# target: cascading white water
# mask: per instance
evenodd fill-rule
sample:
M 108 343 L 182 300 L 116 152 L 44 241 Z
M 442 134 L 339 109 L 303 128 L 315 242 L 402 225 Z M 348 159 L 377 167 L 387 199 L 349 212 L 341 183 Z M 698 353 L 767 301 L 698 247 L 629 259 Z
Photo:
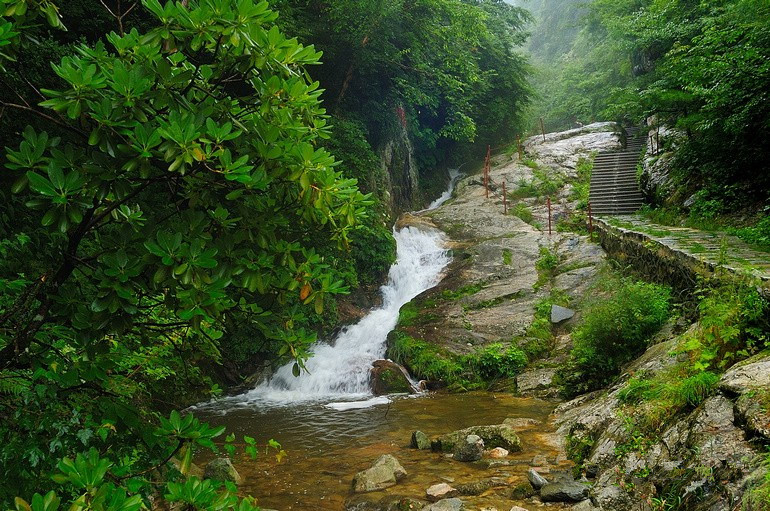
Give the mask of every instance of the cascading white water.
M 460 171 L 460 167 L 453 169 L 449 169 L 449 174 L 450 180 L 448 188 L 441 196 L 436 199 L 428 206 L 427 210 L 435 209 L 451 198 L 454 188 L 461 175 Z
M 396 326 L 400 307 L 422 292 L 438 283 L 441 272 L 450 261 L 441 232 L 408 226 L 393 233 L 397 243 L 397 262 L 390 268 L 388 283 L 381 288 L 383 300 L 382 306 L 371 311 L 357 323 L 343 329 L 332 344 L 319 343 L 312 349 L 313 354 L 306 362 L 307 371 L 298 377 L 292 376 L 292 362 L 278 369 L 271 379 L 239 397 L 246 402 L 272 402 L 277 404 L 340 399 L 353 399 L 370 395 L 369 373 L 373 362 L 384 357 L 386 348 L 385 343 L 387 335 Z
M 373 362 L 385 356 L 387 335 L 396 327 L 400 308 L 422 292 L 434 286 L 440 281 L 442 272 L 451 260 L 442 233 L 435 229 L 409 226 L 393 232 L 397 245 L 397 260 L 389 271 L 388 282 L 381 287 L 382 306 L 371 311 L 357 323 L 344 328 L 331 344 L 319 342 L 312 349 L 312 354 L 305 364 L 308 371 L 295 378 L 292 372 L 293 361 L 278 369 L 270 379 L 246 393 L 221 399 L 199 406 L 223 409 L 254 404 L 279 406 L 311 402 L 338 401 L 330 406 L 339 410 L 358 408 L 387 401 L 387 398 L 375 398 L 368 401 L 350 402 L 372 396 L 370 388 L 370 372 Z M 449 188 L 442 196 L 431 204 L 428 209 L 436 208 L 450 197 L 459 176 L 459 169 L 451 169 Z

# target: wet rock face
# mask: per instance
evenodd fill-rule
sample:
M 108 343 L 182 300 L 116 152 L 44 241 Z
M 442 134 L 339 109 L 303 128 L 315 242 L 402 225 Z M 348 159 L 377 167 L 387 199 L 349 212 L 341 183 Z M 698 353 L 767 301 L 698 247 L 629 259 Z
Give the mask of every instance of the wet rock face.
M 391 455 L 384 455 L 379 457 L 374 465 L 370 468 L 356 474 L 353 479 L 353 491 L 356 493 L 361 493 L 381 490 L 395 485 L 407 475 L 406 471 L 401 465 L 396 458 Z
M 527 478 L 532 486 L 537 490 L 539 490 L 545 485 L 549 484 L 547 479 L 542 476 L 536 471 L 531 468 L 527 472 Z
M 370 376 L 371 380 L 372 391 L 376 396 L 395 393 L 416 393 L 409 379 L 405 369 L 396 363 L 389 360 L 378 360 L 373 363 Z
M 462 511 L 465 509 L 463 501 L 458 498 L 449 498 L 436 502 L 426 507 L 421 511 Z

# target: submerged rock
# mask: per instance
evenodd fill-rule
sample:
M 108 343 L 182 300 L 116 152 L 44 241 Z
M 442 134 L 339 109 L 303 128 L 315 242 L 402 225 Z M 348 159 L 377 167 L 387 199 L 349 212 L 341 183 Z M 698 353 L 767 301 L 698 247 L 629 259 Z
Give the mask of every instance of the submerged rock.
M 485 446 L 489 448 L 501 447 L 511 452 L 516 452 L 521 450 L 521 445 L 519 437 L 516 434 L 513 427 L 507 424 L 501 424 L 499 425 L 476 426 L 455 431 L 441 436 L 434 443 L 434 448 L 446 452 L 452 452 L 459 443 L 464 441 L 470 435 L 475 435 L 479 437 L 483 440 Z
M 222 458 L 218 458 L 213 460 L 206 465 L 204 471 L 204 477 L 208 479 L 213 479 L 218 481 L 229 482 L 239 484 L 242 482 L 242 478 L 233 465 L 230 459 L 226 457 Z
M 548 484 L 548 480 L 541 476 L 538 472 L 531 468 L 527 472 L 527 477 L 530 483 L 536 490 L 540 490 L 544 486 Z
M 481 459 L 484 451 L 484 441 L 477 435 L 468 435 L 464 441 L 455 446 L 454 454 L 454 458 L 456 461 L 467 462 L 477 461 Z
M 431 449 L 431 442 L 427 435 L 420 431 L 413 431 L 411 439 L 411 447 L 422 450 L 427 450 Z
M 545 484 L 540 490 L 541 500 L 545 502 L 580 502 L 588 497 L 588 486 L 582 483 L 574 481 L 564 481 Z
M 356 474 L 353 479 L 353 492 L 360 493 L 381 490 L 393 486 L 407 475 L 406 471 L 401 465 L 396 458 L 391 455 L 384 455 L 379 457 L 374 465 L 370 468 Z
M 409 379 L 408 374 L 404 368 L 394 362 L 387 360 L 378 360 L 373 363 L 370 376 L 372 391 L 377 396 L 386 394 L 397 393 L 414 393 L 416 392 Z
M 465 509 L 463 501 L 458 498 L 448 498 L 434 503 L 422 509 L 422 511 L 461 511 Z

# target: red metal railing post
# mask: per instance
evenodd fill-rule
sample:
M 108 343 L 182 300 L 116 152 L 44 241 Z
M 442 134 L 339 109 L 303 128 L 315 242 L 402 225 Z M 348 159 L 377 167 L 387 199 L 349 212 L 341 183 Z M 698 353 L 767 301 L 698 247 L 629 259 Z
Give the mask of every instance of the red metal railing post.
M 549 236 L 552 235 L 552 227 L 551 202 L 550 195 L 547 199 L 548 217 L 548 226 Z
M 503 180 L 502 185 L 503 202 L 504 210 L 504 214 L 507 215 L 508 208 L 507 205 L 506 184 L 505 180 Z

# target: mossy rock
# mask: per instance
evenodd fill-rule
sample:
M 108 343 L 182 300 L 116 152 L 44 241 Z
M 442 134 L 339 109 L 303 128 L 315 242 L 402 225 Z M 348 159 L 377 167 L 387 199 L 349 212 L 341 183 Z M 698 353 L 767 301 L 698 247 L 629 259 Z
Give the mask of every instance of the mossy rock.
M 394 362 L 386 360 L 379 360 L 374 362 L 371 372 L 371 380 L 372 390 L 375 395 L 380 395 L 398 393 L 414 393 L 415 391 L 404 369 Z
M 446 452 L 452 452 L 460 442 L 464 442 L 467 436 L 474 435 L 481 437 L 487 449 L 501 447 L 511 452 L 516 452 L 521 450 L 521 443 L 512 426 L 505 424 L 498 425 L 476 426 L 459 430 L 440 436 L 434 443 L 434 449 Z

